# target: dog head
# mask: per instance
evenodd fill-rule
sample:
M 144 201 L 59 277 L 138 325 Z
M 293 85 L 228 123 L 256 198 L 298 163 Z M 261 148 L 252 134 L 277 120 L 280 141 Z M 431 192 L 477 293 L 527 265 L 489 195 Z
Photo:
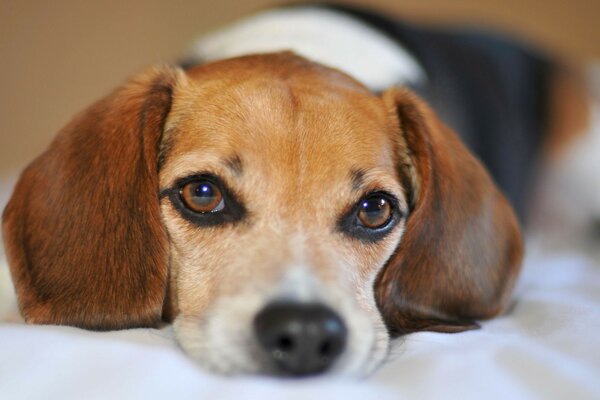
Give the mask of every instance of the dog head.
M 226 373 L 312 374 L 327 371 L 343 374 L 367 374 L 384 359 L 391 335 L 423 330 L 454 332 L 476 327 L 474 320 L 494 316 L 505 307 L 520 266 L 522 246 L 519 228 L 511 209 L 480 164 L 420 99 L 405 90 L 391 89 L 378 98 L 348 76 L 286 52 L 232 59 L 203 65 L 185 72 L 169 67 L 150 70 L 138 76 L 76 117 L 23 173 L 3 216 L 4 239 L 22 314 L 29 323 L 72 325 L 100 330 L 159 325 L 174 320 L 176 338 L 189 355 L 211 369 Z

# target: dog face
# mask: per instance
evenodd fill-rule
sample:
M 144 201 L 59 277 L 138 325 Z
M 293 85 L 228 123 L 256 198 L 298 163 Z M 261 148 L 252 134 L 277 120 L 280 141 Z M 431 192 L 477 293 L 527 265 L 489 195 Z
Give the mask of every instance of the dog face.
M 342 361 L 336 364 L 340 370 L 360 371 L 381 360 L 387 347 L 387 332 L 375 303 L 374 279 L 400 241 L 408 206 L 396 167 L 394 134 L 398 127 L 383 101 L 339 73 L 324 71 L 312 65 L 298 65 L 299 77 L 274 62 L 254 67 L 251 74 L 244 73 L 246 62 L 226 63 L 234 79 L 214 79 L 213 74 L 224 69 L 219 65 L 191 73 L 192 79 L 179 93 L 167 120 L 163 145 L 164 162 L 159 173 L 162 196 L 161 207 L 163 220 L 170 237 L 172 282 L 179 311 L 174 324 L 182 346 L 197 359 L 223 371 L 237 370 L 258 371 L 271 367 L 268 362 L 256 363 L 263 354 L 253 332 L 253 321 L 262 309 L 273 303 L 324 305 L 338 315 L 347 335 L 346 339 L 324 338 L 322 346 L 346 348 Z M 187 190 L 208 191 L 206 212 L 194 212 L 194 199 L 186 200 Z M 281 332 L 272 340 L 291 341 L 290 333 Z
M 69 324 L 97 330 L 156 325 L 162 320 L 174 320 L 176 337 L 184 350 L 201 364 L 223 373 L 313 374 L 325 371 L 351 375 L 368 373 L 385 358 L 390 335 L 418 330 L 458 331 L 475 327 L 473 319 L 491 317 L 504 308 L 520 265 L 521 237 L 511 209 L 480 165 L 421 101 L 406 91 L 393 89 L 378 98 L 349 77 L 286 52 L 220 61 L 185 72 L 162 68 L 141 75 L 76 118 L 24 173 L 5 212 L 3 222 L 7 251 L 22 313 L 28 322 Z

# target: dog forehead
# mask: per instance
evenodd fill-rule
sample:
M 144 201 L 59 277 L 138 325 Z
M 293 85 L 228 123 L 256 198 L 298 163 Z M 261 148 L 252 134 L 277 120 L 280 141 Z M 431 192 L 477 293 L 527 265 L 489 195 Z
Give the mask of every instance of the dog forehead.
M 278 52 L 246 56 L 222 60 L 206 64 L 201 64 L 185 72 L 195 82 L 219 81 L 225 85 L 231 85 L 232 83 L 250 80 L 262 77 L 269 79 L 276 79 L 313 84 L 317 81 L 319 86 L 329 86 L 369 94 L 369 89 L 359 82 L 341 71 L 314 62 L 290 52 Z
M 316 65 L 294 56 L 293 60 L 299 59 L 309 66 L 290 65 L 291 71 L 283 71 L 285 66 L 278 61 L 271 67 L 262 65 L 253 70 L 243 69 L 235 62 L 233 67 L 221 68 L 212 67 L 192 73 L 188 84 L 176 92 L 167 125 L 167 136 L 171 144 L 170 153 L 207 152 L 223 157 L 239 156 L 247 162 L 269 160 L 277 166 L 303 162 L 306 167 L 331 168 L 346 171 L 350 168 L 369 168 L 389 164 L 391 141 L 389 133 L 393 128 L 389 113 L 381 100 L 340 72 Z

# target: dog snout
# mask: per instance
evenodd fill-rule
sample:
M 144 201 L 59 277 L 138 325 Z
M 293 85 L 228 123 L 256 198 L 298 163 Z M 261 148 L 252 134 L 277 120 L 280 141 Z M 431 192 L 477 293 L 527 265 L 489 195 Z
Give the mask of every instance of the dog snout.
M 344 350 L 346 344 L 347 334 L 346 326 L 340 317 L 331 309 L 321 304 L 310 303 L 276 302 L 265 306 L 256 316 L 254 322 L 254 331 L 257 339 L 275 368 L 277 372 L 294 376 L 301 376 L 317 374 L 327 370 Z

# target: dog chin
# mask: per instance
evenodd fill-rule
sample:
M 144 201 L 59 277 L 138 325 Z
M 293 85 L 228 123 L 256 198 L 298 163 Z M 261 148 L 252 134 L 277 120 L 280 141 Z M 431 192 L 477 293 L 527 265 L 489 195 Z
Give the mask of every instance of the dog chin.
M 252 295 L 234 298 L 222 298 L 200 317 L 181 314 L 174 320 L 174 330 L 177 341 L 186 354 L 205 369 L 223 375 L 257 375 L 286 376 L 286 373 L 277 370 L 252 333 L 254 316 L 265 304 Z M 338 304 L 335 308 L 343 320 L 348 330 L 348 339 L 344 350 L 332 366 L 318 375 L 345 377 L 362 377 L 370 375 L 386 358 L 390 343 L 389 335 L 379 313 L 368 313 L 356 308 L 345 307 Z

